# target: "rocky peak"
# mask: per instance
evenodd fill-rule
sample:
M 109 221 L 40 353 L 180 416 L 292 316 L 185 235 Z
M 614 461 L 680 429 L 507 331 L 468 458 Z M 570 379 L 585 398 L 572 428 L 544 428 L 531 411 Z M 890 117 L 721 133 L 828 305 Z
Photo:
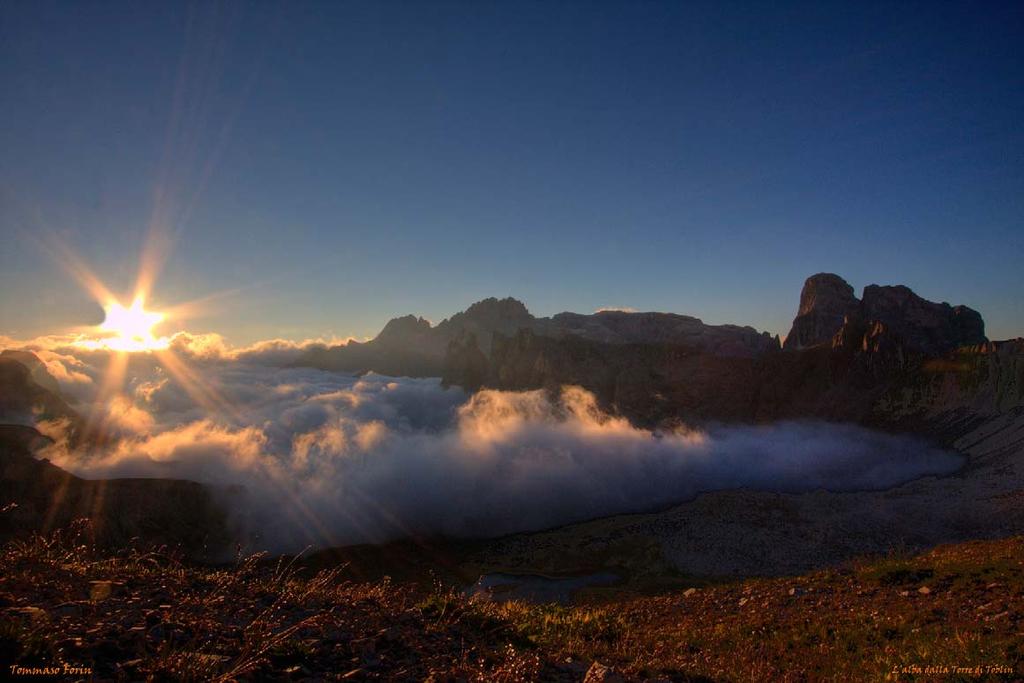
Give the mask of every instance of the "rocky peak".
M 35 383 L 56 394 L 60 393 L 59 385 L 57 381 L 49 372 L 45 364 L 33 353 L 29 351 L 9 349 L 0 352 L 0 358 L 16 361 L 28 368 L 32 379 Z
M 430 322 L 423 318 L 412 315 L 408 315 L 391 319 L 376 338 L 383 343 L 393 343 L 407 341 L 430 332 L 432 328 Z
M 981 344 L 986 341 L 983 319 L 977 311 L 965 306 L 952 306 L 946 302 L 936 303 L 924 299 L 905 286 L 886 286 L 870 285 L 864 289 L 861 305 L 861 316 L 865 321 L 882 323 L 887 330 L 909 347 L 930 354 L 944 353 L 962 346 Z
M 822 273 L 808 278 L 801 294 L 799 310 L 785 344 L 785 349 L 802 349 L 831 342 L 833 348 L 842 348 L 876 354 L 889 350 L 901 356 L 905 352 L 929 355 L 941 354 L 960 347 L 985 343 L 984 324 L 979 313 L 965 306 L 952 306 L 947 303 L 935 303 L 922 298 L 904 285 L 886 286 L 868 285 L 859 301 L 854 295 L 852 287 L 836 275 Z
M 852 287 L 843 278 L 831 273 L 819 273 L 807 278 L 801 292 L 799 310 L 783 347 L 787 349 L 800 349 L 830 342 L 837 331 L 843 325 L 845 317 L 856 312 L 859 304 Z
M 489 297 L 473 304 L 464 312 L 457 313 L 437 326 L 442 336 L 450 340 L 466 332 L 472 332 L 479 347 L 485 354 L 489 353 L 492 336 L 495 332 L 513 334 L 521 328 L 531 328 L 538 322 L 522 302 L 511 297 L 500 299 Z
M 472 304 L 466 311 L 454 315 L 448 322 L 454 325 L 472 323 L 483 329 L 502 329 L 511 326 L 529 326 L 535 320 L 522 302 L 512 297 L 500 299 L 490 297 Z

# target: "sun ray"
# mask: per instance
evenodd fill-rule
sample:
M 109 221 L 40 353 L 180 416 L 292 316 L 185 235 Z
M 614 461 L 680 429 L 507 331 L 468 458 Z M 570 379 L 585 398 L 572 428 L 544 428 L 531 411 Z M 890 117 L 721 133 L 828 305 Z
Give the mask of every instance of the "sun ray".
M 168 319 L 185 320 L 206 315 L 215 310 L 210 304 L 218 300 L 238 295 L 250 287 L 236 287 L 215 292 L 192 300 L 166 307 L 162 310 Z
M 123 389 L 129 359 L 127 353 L 121 352 L 112 352 L 106 368 L 103 374 L 103 379 L 95 398 L 95 407 L 89 417 L 83 430 L 82 443 L 100 445 L 106 442 L 108 437 L 107 430 L 110 418 L 108 414 L 102 411 Z
M 45 534 L 51 531 L 56 527 L 58 519 L 58 514 L 66 498 L 73 479 L 72 476 L 65 474 L 50 499 L 49 504 L 42 522 L 41 529 Z
M 48 254 L 99 303 L 102 305 L 116 298 L 109 288 L 95 275 L 89 266 L 60 239 L 44 228 L 35 235 L 35 242 L 42 251 Z
M 244 424 L 244 418 L 234 407 L 211 383 L 206 381 L 170 348 L 153 350 L 158 360 L 183 390 L 199 405 L 211 413 L 226 416 L 235 424 Z

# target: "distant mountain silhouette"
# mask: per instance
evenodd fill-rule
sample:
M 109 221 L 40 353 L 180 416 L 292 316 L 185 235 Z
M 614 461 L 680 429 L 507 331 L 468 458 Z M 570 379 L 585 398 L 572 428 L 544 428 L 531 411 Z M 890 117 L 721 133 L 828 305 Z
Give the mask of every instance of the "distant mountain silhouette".
M 84 423 L 81 417 L 67 403 L 61 395 L 56 380 L 48 373 L 40 360 L 31 352 L 5 350 L 0 356 L 0 423 L 32 425 L 44 420 L 65 420 L 69 438 L 73 441 L 82 435 Z
M 49 372 L 45 364 L 33 353 L 29 351 L 10 349 L 5 349 L 0 354 L 0 360 L 4 359 L 17 361 L 26 366 L 29 370 L 33 381 L 42 387 L 55 394 L 60 394 L 60 390 L 58 382 Z
M 391 320 L 374 341 L 313 350 L 297 363 L 336 371 L 443 377 L 443 383 L 473 390 L 483 387 L 518 390 L 578 385 L 595 392 L 603 406 L 640 424 L 653 425 L 666 421 L 757 421 L 812 417 L 888 425 L 926 418 L 940 408 L 939 403 L 971 403 L 971 409 L 1021 403 L 1024 381 L 1018 375 L 1024 365 L 1024 341 L 988 342 L 981 314 L 967 307 L 927 301 L 905 286 L 867 286 L 859 300 L 848 283 L 836 274 L 820 273 L 807 279 L 800 296 L 799 307 L 783 349 L 777 339 L 746 326 L 705 324 L 697 318 L 669 313 L 606 311 L 593 314 L 564 313 L 537 319 L 517 299 L 486 299 L 434 326 L 424 319 L 408 316 Z
M 859 301 L 846 281 L 832 273 L 809 277 L 800 298 L 800 307 L 783 352 L 774 343 L 757 349 L 738 327 L 717 338 L 711 331 L 691 338 L 665 325 L 668 320 L 692 321 L 684 316 L 658 315 L 655 329 L 645 328 L 643 322 L 651 314 L 621 313 L 580 316 L 582 326 L 610 319 L 628 326 L 630 333 L 604 339 L 590 327 L 587 334 L 551 335 L 525 328 L 510 336 L 495 334 L 488 354 L 465 338 L 451 343 L 443 381 L 473 389 L 481 386 L 518 390 L 580 385 L 594 392 L 605 407 L 641 424 L 654 425 L 666 420 L 703 421 L 759 421 L 813 417 L 885 425 L 932 419 L 942 410 L 996 411 L 1024 403 L 1024 340 L 992 343 L 985 338 L 982 316 L 968 307 L 928 302 L 904 286 L 883 287 L 871 284 Z
M 84 419 L 64 401 L 56 381 L 46 371 L 45 366 L 32 352 L 7 350 L 0 354 L 0 510 L 0 542 L 16 536 L 59 529 L 78 519 L 89 519 L 91 539 L 103 545 L 122 546 L 135 539 L 148 543 L 172 545 L 192 557 L 216 558 L 227 549 L 230 537 L 226 511 L 215 500 L 211 489 L 195 482 L 167 479 L 128 479 L 84 480 L 39 457 L 42 450 L 54 441 L 31 426 L 47 420 L 60 420 L 72 446 L 83 445 Z M 94 435 L 89 444 L 98 445 Z
M 0 424 L 0 508 L 5 510 L 0 517 L 0 542 L 35 532 L 45 533 L 65 527 L 75 520 L 86 519 L 90 521 L 89 538 L 102 545 L 123 546 L 134 540 L 179 548 L 190 557 L 215 558 L 227 548 L 230 538 L 226 511 L 216 502 L 210 488 L 198 483 L 171 479 L 122 479 L 88 480 L 77 477 L 43 459 L 38 459 L 37 452 L 51 441 L 30 426 Z
M 444 383 L 468 389 L 557 390 L 570 383 L 592 391 L 604 409 L 647 427 L 820 418 L 919 433 L 945 445 L 977 432 L 998 436 L 993 453 L 1014 453 L 1021 445 L 1020 424 L 1024 411 L 1024 339 L 994 342 L 985 339 L 982 316 L 968 307 L 929 302 L 903 286 L 868 286 L 859 300 L 842 277 L 823 273 L 807 279 L 786 345 L 747 326 L 706 325 L 696 318 L 676 314 L 611 311 L 589 314 L 562 313 L 549 318 L 536 318 L 517 299 L 485 299 L 435 326 L 415 315 L 392 319 L 373 341 L 315 350 L 301 362 L 348 372 L 441 376 Z M 74 433 L 81 430 L 81 419 L 60 395 L 41 361 L 32 354 L 5 353 L 0 354 L 0 420 L 19 423 L 0 425 L 0 510 L 16 504 L 0 521 L 0 538 L 54 528 L 83 515 L 92 520 L 99 541 L 119 545 L 134 537 L 182 546 L 193 557 L 222 550 L 233 534 L 224 511 L 233 498 L 216 495 L 213 488 L 187 481 L 130 479 L 83 481 L 39 457 L 50 440 L 28 425 L 47 419 L 67 419 Z M 927 538 L 946 538 L 944 526 Z
M 732 325 L 707 325 L 695 317 L 666 313 L 630 313 L 618 311 L 605 311 L 593 314 L 561 313 L 549 318 L 538 318 L 530 314 L 523 303 L 513 298 L 487 298 L 433 326 L 425 319 L 409 315 L 392 319 L 374 339 L 366 343 L 355 342 L 333 347 L 312 349 L 297 360 L 295 365 L 338 371 L 359 373 L 371 371 L 387 375 L 440 376 L 446 372 L 450 345 L 475 346 L 485 357 L 491 353 L 492 339 L 509 337 L 524 329 L 541 336 L 557 339 L 571 337 L 611 344 L 679 344 L 719 356 L 753 357 L 779 346 L 778 340 L 751 328 Z

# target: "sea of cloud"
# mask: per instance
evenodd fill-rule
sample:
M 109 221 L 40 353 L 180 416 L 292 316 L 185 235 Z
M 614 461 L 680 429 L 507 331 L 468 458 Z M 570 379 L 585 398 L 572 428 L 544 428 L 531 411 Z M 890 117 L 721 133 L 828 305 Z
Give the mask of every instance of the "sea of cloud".
M 794 492 L 818 489 L 851 490 L 886 488 L 924 475 L 952 473 L 963 459 L 910 437 L 878 433 L 852 425 L 806 422 L 649 431 L 603 411 L 588 391 L 565 386 L 560 393 L 481 391 L 469 396 L 458 388 L 443 388 L 439 380 L 347 375 L 287 366 L 309 344 L 275 341 L 235 350 L 213 335 L 178 335 L 170 349 L 188 373 L 170 372 L 158 353 L 131 353 L 120 391 L 112 395 L 102 392 L 112 358 L 108 352 L 83 350 L 58 340 L 32 345 L 75 408 L 111 435 L 108 445 L 87 455 L 57 444 L 48 455 L 55 463 L 84 477 L 175 477 L 215 484 L 249 534 L 270 550 L 381 541 L 411 535 L 489 536 L 539 529 L 606 515 L 646 510 L 689 499 L 701 492 L 741 487 Z M 60 424 L 43 424 L 60 442 Z

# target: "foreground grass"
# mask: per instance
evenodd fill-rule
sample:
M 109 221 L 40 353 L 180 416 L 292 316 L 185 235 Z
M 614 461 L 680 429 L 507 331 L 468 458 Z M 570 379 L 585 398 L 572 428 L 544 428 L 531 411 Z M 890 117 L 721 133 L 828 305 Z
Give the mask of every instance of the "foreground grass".
M 798 578 L 747 581 L 612 603 L 565 607 L 471 600 L 448 588 L 426 594 L 387 582 L 353 583 L 341 580 L 335 570 L 303 577 L 294 566 L 246 558 L 230 568 L 216 569 L 183 564 L 167 554 L 132 551 L 107 556 L 65 534 L 5 545 L 0 554 L 0 667 L 70 666 L 89 667 L 97 680 L 317 680 L 568 681 L 625 679 L 684 680 L 940 680 L 1019 679 L 1024 673 L 1024 538 L 947 546 L 917 557 L 889 557 Z
M 597 659 L 638 678 L 788 681 L 819 680 L 1024 680 L 1024 538 L 973 543 L 942 547 L 918 557 L 889 557 L 797 578 L 753 580 L 607 605 L 564 609 L 520 604 L 488 605 L 487 613 L 516 625 L 516 630 L 555 658 Z

